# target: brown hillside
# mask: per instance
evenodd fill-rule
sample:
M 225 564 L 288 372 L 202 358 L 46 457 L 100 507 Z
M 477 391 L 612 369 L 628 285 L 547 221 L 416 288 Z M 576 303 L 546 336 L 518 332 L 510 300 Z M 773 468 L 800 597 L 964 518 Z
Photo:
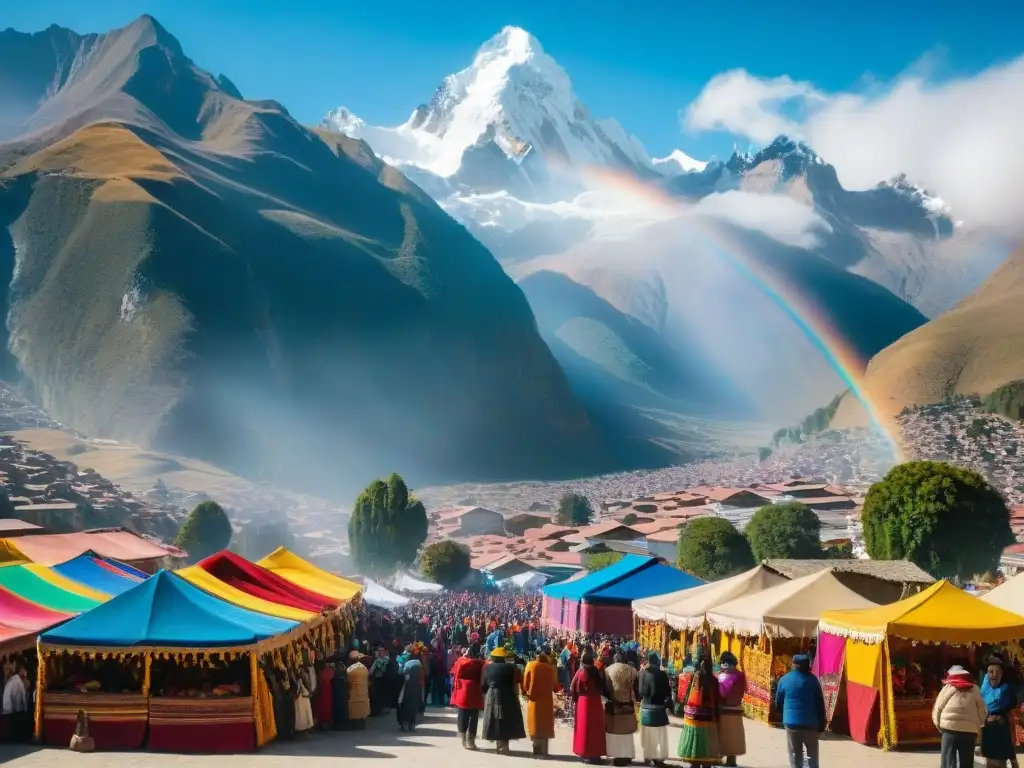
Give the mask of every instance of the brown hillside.
M 871 359 L 865 376 L 865 388 L 876 404 L 890 414 L 898 414 L 904 407 L 939 402 L 948 394 L 985 394 L 1010 381 L 1024 378 L 1024 251 L 1018 250 L 978 289 L 952 310 L 904 336 Z M 862 410 L 851 398 L 844 398 L 832 424 L 837 427 L 860 425 L 866 420 Z

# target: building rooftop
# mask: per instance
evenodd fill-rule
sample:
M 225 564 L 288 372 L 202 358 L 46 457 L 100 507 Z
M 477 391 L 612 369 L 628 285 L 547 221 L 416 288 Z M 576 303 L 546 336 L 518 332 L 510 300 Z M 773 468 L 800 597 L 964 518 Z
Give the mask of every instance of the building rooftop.
M 787 578 L 794 579 L 809 575 L 827 569 L 842 573 L 854 573 L 869 576 L 885 581 L 904 584 L 920 584 L 925 585 L 934 583 L 935 579 L 916 565 L 906 560 L 864 560 L 860 559 L 842 560 L 813 559 L 807 560 L 785 559 L 768 559 L 763 563 L 766 567 Z

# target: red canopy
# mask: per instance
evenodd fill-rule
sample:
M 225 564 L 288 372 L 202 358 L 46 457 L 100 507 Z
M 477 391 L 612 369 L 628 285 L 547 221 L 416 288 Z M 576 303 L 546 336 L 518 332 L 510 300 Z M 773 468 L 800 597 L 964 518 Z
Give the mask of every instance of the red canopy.
M 197 565 L 221 581 L 245 593 L 277 604 L 317 613 L 326 608 L 335 608 L 340 604 L 338 600 L 304 589 L 261 567 L 250 562 L 230 551 L 224 550 L 200 561 Z
M 39 632 L 69 619 L 74 615 L 51 610 L 31 602 L 5 589 L 0 588 L 0 623 L 3 627 L 21 632 Z

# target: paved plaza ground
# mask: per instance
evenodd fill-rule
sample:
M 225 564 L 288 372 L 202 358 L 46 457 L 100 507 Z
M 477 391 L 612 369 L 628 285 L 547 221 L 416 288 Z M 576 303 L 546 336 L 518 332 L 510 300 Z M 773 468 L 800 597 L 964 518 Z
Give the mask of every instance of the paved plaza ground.
M 17 748 L 0 744 L 0 763 L 9 768 L 170 768 L 254 768 L 285 765 L 301 759 L 293 768 L 320 768 L 367 761 L 367 766 L 380 765 L 379 760 L 398 760 L 397 765 L 424 768 L 479 768 L 483 765 L 510 768 L 534 763 L 528 740 L 513 742 L 511 756 L 496 756 L 489 742 L 479 742 L 480 750 L 473 752 L 463 750 L 456 734 L 454 710 L 429 708 L 424 720 L 413 734 L 400 732 L 394 719 L 388 716 L 372 719 L 367 730 L 360 732 L 321 732 L 289 742 L 277 742 L 255 753 L 226 756 L 164 754 L 138 751 L 81 755 L 62 749 Z M 885 753 L 838 737 L 822 741 L 821 750 L 821 768 L 939 768 L 938 752 Z M 784 737 L 780 731 L 746 720 L 748 754 L 739 761 L 740 766 L 751 768 L 788 768 Z M 560 728 L 551 749 L 551 757 L 536 761 L 552 767 L 561 764 L 582 765 L 571 751 L 571 731 Z M 678 741 L 679 729 L 673 726 L 671 737 L 673 745 Z M 984 765 L 978 757 L 975 765 Z

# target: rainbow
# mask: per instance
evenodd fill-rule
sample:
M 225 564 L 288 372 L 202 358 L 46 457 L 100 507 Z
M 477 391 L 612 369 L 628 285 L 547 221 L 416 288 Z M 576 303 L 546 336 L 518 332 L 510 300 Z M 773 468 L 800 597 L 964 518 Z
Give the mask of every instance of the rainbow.
M 903 453 L 899 427 L 894 418 L 875 402 L 863 384 L 863 372 L 867 362 L 831 324 L 825 314 L 813 301 L 798 294 L 793 288 L 764 270 L 756 270 L 749 261 L 741 256 L 742 249 L 724 233 L 713 227 L 701 232 L 721 246 L 717 251 L 742 277 L 752 283 L 790 319 L 821 354 L 845 384 L 848 390 L 861 404 L 873 425 L 891 444 L 897 462 L 902 461 Z M 685 210 L 688 204 L 629 174 L 589 167 L 583 174 L 585 179 L 597 186 L 610 186 L 631 193 L 666 209 Z

